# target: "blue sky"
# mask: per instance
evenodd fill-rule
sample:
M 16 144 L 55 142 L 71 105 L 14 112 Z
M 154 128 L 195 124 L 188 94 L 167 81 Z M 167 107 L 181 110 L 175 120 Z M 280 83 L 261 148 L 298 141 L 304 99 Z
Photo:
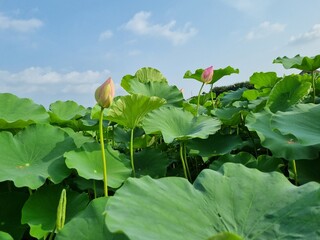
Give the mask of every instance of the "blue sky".
M 298 54 L 305 56 L 314 56 L 320 54 L 320 0 L 296 0 L 163 0 L 159 1 L 145 0 L 119 0 L 115 1 L 105 0 L 49 0 L 45 1 L 37 0 L 0 0 L 0 92 L 9 92 L 21 97 L 27 97 L 47 107 L 56 100 L 73 100 L 87 107 L 95 105 L 94 91 L 106 79 L 111 76 L 116 84 L 116 95 L 126 94 L 119 84 L 123 76 L 129 74 L 133 75 L 139 68 L 148 66 L 159 69 L 167 78 L 170 84 L 184 89 L 185 98 L 196 95 L 200 86 L 198 82 L 183 79 L 184 72 L 213 65 L 216 69 L 231 66 L 240 70 L 240 74 L 224 78 L 215 85 L 228 85 L 236 82 L 247 81 L 254 72 L 276 71 L 278 75 L 289 74 L 294 71 L 284 70 L 281 65 L 271 63 L 278 56 L 292 57 Z

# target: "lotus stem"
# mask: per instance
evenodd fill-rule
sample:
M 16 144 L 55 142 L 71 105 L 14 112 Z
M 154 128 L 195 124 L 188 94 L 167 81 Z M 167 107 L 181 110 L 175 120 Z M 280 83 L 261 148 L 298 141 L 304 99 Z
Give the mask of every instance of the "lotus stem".
M 313 103 L 315 103 L 316 97 L 316 89 L 315 82 L 316 78 L 315 75 L 315 71 L 312 71 L 312 83 L 313 87 L 312 85 L 313 89 Z
M 294 179 L 296 187 L 298 184 L 298 178 L 297 173 L 296 162 L 294 159 L 292 162 L 294 174 Z
M 132 169 L 133 177 L 135 177 L 135 173 L 134 160 L 133 151 L 134 153 L 133 148 L 133 141 L 134 131 L 134 127 L 131 131 L 130 144 L 130 155 L 131 165 Z
M 212 104 L 212 108 L 214 108 L 214 104 L 213 95 L 213 91 L 212 93 L 213 89 L 213 85 L 212 83 L 210 89 L 210 93 Z
M 183 144 L 184 143 L 180 143 L 180 156 L 183 168 L 185 178 L 189 180 L 188 176 L 185 162 L 184 158 L 183 147 L 184 149 Z
M 184 143 L 183 144 L 184 158 L 185 163 L 188 176 L 188 177 L 191 182 L 191 176 L 188 164 L 187 156 L 186 151 L 186 147 Z
M 201 92 L 203 88 L 205 83 L 202 83 L 202 85 L 199 91 L 198 95 L 197 106 L 197 110 L 196 108 L 197 112 L 196 110 L 198 116 L 198 111 L 200 103 L 200 98 Z
M 108 186 L 107 169 L 107 164 L 105 150 L 104 140 L 103 131 L 103 112 L 104 108 L 102 107 L 101 107 L 99 123 L 100 141 L 102 157 L 103 167 L 103 172 L 104 190 L 104 196 L 108 197 Z

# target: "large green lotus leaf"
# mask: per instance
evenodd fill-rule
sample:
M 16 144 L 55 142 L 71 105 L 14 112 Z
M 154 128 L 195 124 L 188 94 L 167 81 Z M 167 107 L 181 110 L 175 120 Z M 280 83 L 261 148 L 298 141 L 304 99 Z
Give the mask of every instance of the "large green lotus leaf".
M 12 236 L 8 233 L 1 231 L 0 232 L 0 239 L 3 240 L 14 240 L 14 238 L 12 238 Z
M 218 132 L 217 134 L 211 135 L 206 139 L 200 139 L 198 138 L 189 140 L 186 144 L 186 145 L 190 150 L 190 154 L 194 154 L 199 155 L 206 158 L 214 156 L 221 155 L 231 152 L 233 150 L 237 149 L 242 143 L 242 139 L 237 135 L 222 135 L 222 134 Z
M 167 81 L 166 79 L 159 70 L 149 67 L 145 67 L 140 69 L 135 73 L 135 75 L 134 76 L 130 75 L 127 75 L 122 78 L 121 82 L 121 86 L 128 92 L 130 92 L 131 86 L 131 82 L 133 81 L 137 81 L 143 83 L 152 82 L 156 82 L 167 83 Z
M 261 141 L 261 145 L 271 150 L 273 156 L 280 158 L 284 158 L 288 160 L 307 159 L 315 159 L 318 155 L 318 149 L 312 146 L 308 146 L 304 145 L 304 142 L 298 139 L 292 134 L 283 134 L 278 130 L 274 124 L 271 124 L 273 118 L 273 114 L 266 111 L 256 113 L 250 113 L 246 118 L 246 125 L 250 131 L 256 131 Z M 289 123 L 288 118 L 286 123 Z
M 70 239 L 85 240 L 91 239 L 98 240 L 129 240 L 124 234 L 114 234 L 109 231 L 105 224 L 104 213 L 105 208 L 108 198 L 102 197 L 93 200 L 89 204 L 85 209 L 74 217 L 70 222 L 66 223 L 64 227 L 56 236 L 55 240 L 72 240 Z
M 143 128 L 147 134 L 156 133 L 161 132 L 166 143 L 171 143 L 174 139 L 180 140 L 184 140 L 194 138 L 199 138 L 203 139 L 208 138 L 209 134 L 213 134 L 219 130 L 221 125 L 220 121 L 211 117 L 203 115 L 196 117 L 191 113 L 183 110 L 179 108 L 169 107 L 162 107 L 162 108 L 155 110 L 148 114 L 143 121 Z
M 166 176 L 167 168 L 170 162 L 167 155 L 158 149 L 147 148 L 139 152 L 136 152 L 134 156 L 135 162 L 136 175 L 141 176 L 148 175 L 154 178 L 157 178 Z
M 66 159 L 66 164 L 69 168 L 73 168 L 77 170 L 78 174 L 82 177 L 88 179 L 103 180 L 103 166 L 102 159 L 101 148 L 100 144 L 96 143 L 85 143 L 81 148 L 65 153 L 64 155 Z M 123 153 L 122 154 L 118 151 L 112 149 L 108 144 L 105 148 L 106 152 L 107 167 L 108 179 L 108 186 L 115 188 L 120 187 L 123 182 L 130 176 L 132 171 L 130 167 L 130 162 Z
M 131 240 L 156 240 L 173 239 L 178 240 L 191 239 L 195 240 L 209 239 L 215 235 L 228 232 L 234 234 L 243 239 L 282 239 L 286 240 L 299 239 L 320 239 L 320 185 L 314 182 L 298 187 L 291 184 L 284 175 L 277 172 L 265 173 L 255 169 L 248 168 L 240 164 L 226 163 L 219 171 L 215 171 L 207 169 L 203 170 L 192 185 L 186 179 L 171 177 L 156 180 L 146 176 L 139 179 L 129 178 L 122 188 L 107 202 L 106 211 L 106 223 L 111 232 L 124 232 Z M 134 216 L 132 219 L 127 216 Z
M 251 154 L 247 152 L 240 152 L 236 154 L 226 154 L 220 157 L 216 160 L 211 163 L 209 168 L 215 170 L 219 170 L 222 165 L 228 162 L 236 163 L 240 163 L 246 166 L 246 167 L 253 168 L 257 169 L 263 172 L 270 172 L 279 170 L 279 168 L 282 164 L 282 160 L 281 159 L 270 156 L 264 155 L 260 155 L 257 159 Z
M 0 129 L 23 128 L 31 124 L 36 123 L 49 123 L 49 116 L 45 108 L 41 105 L 35 104 L 31 99 L 25 98 L 20 98 L 12 94 L 8 93 L 0 93 Z
M 49 114 L 50 114 L 52 120 L 55 122 L 74 120 L 84 116 L 86 114 L 86 110 L 83 106 L 79 105 L 76 102 L 68 100 L 70 101 L 57 101 L 51 104 L 49 108 L 50 110 Z
M 281 58 L 281 57 L 276 58 L 273 62 L 274 63 L 278 63 L 282 64 L 284 68 L 288 69 L 293 68 L 306 71 L 314 71 L 320 68 L 320 55 L 317 55 L 313 57 L 303 57 L 299 55 L 294 56 L 296 57 L 290 58 L 289 58 L 285 56 Z
M 225 76 L 230 75 L 234 73 L 239 73 L 239 69 L 234 69 L 233 67 L 229 66 L 227 67 L 214 70 L 214 72 L 211 83 L 209 84 L 212 84 L 216 82 L 220 79 Z M 199 81 L 202 82 L 201 78 L 202 72 L 203 74 L 204 69 L 198 69 L 194 72 L 196 73 L 193 73 L 189 70 L 185 73 L 183 78 L 190 79 L 194 79 Z
M 39 189 L 29 197 L 22 209 L 22 213 L 21 222 L 25 224 L 29 224 L 32 229 L 34 226 L 37 231 L 29 231 L 38 237 L 40 232 L 42 235 L 47 233 L 53 231 L 56 223 L 57 215 L 57 209 L 62 189 L 62 186 L 58 185 L 51 185 L 49 186 L 44 186 Z M 66 214 L 65 223 L 71 220 L 76 214 L 84 209 L 87 205 L 89 201 L 88 197 L 86 193 L 81 193 L 81 194 L 67 189 L 66 194 L 67 203 L 66 208 Z
M 283 111 L 287 109 L 301 100 L 308 94 L 311 88 L 311 83 L 300 80 L 301 76 L 297 75 L 291 75 L 285 77 L 281 80 L 277 82 L 271 91 L 266 105 L 272 112 Z
M 61 126 L 69 126 L 75 129 L 79 128 L 80 122 L 77 120 L 85 115 L 87 110 L 83 106 L 79 105 L 76 102 L 68 100 L 70 101 L 57 101 L 51 104 L 49 108 L 50 109 L 49 114 L 50 114 L 51 122 L 57 124 Z
M 182 105 L 183 97 L 182 92 L 175 86 L 170 86 L 166 83 L 164 82 L 150 82 L 144 83 L 134 80 L 136 81 L 129 81 L 128 84 L 130 85 L 130 89 L 127 91 L 131 94 L 140 94 L 148 96 L 154 96 L 165 99 L 167 104 L 176 106 L 180 106 Z
M 165 100 L 157 97 L 150 97 L 138 94 L 134 94 L 132 95 L 128 95 L 120 97 L 117 101 L 112 104 L 107 113 L 107 119 L 111 121 L 132 129 L 139 126 L 142 120 L 146 114 L 153 110 L 158 108 L 164 104 L 165 104 Z
M 317 146 L 319 151 L 320 145 L 320 126 L 317 120 L 320 119 L 320 104 L 314 104 L 310 103 L 308 104 L 299 104 L 291 108 L 290 111 L 284 112 L 278 112 L 272 117 L 271 124 L 272 128 L 278 130 L 284 135 L 290 134 L 294 135 L 297 139 L 302 144 L 306 146 Z M 291 143 L 294 145 L 294 142 Z
M 1 154 L 0 159 L 0 181 L 11 180 L 18 187 L 28 187 L 32 189 L 36 189 L 43 185 L 48 177 L 53 183 L 59 183 L 70 174 L 70 170 L 66 167 L 63 156 L 65 152 L 75 149 L 75 145 L 72 139 L 62 130 L 54 126 L 42 124 L 38 124 L 29 126 L 14 136 L 9 132 L 0 132 L 0 150 Z
M 275 72 L 255 72 L 250 78 L 250 83 L 253 84 L 256 89 L 269 88 L 273 88 L 273 86 L 282 78 L 278 78 Z
M 6 192 L 2 191 L 0 194 L 0 232 L 3 231 L 10 234 L 14 239 L 22 239 L 22 237 L 28 226 L 21 224 L 21 210 L 25 202 L 28 198 L 28 193 L 10 191 L 12 192 Z M 0 239 L 5 239 L 1 236 L 0 234 Z

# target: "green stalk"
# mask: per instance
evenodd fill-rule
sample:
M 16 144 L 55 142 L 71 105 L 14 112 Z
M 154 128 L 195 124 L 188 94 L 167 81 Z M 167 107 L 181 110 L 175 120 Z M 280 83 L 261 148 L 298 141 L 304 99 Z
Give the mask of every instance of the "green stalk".
M 182 163 L 184 174 L 185 178 L 188 179 L 188 173 L 187 175 L 186 165 L 184 160 L 183 147 L 183 143 L 180 143 L 180 156 Z
M 315 74 L 313 70 L 312 73 L 312 83 L 313 87 L 312 85 L 313 89 L 313 103 L 315 103 L 316 95 L 315 79 Z
M 294 174 L 294 179 L 296 187 L 298 184 L 298 179 L 297 172 L 296 163 L 294 159 L 292 162 Z
M 212 83 L 210 89 L 210 93 L 212 104 L 212 108 L 214 108 L 214 104 L 213 95 L 212 89 L 213 91 L 213 85 Z
M 133 141 L 134 131 L 134 127 L 131 131 L 130 144 L 130 155 L 131 165 L 133 173 L 133 177 L 135 177 L 135 171 L 134 162 L 133 151 L 134 153 L 133 148 Z
M 198 111 L 200 103 L 200 95 L 205 83 L 203 83 L 199 91 L 198 95 L 197 106 L 197 110 L 196 108 L 197 112 L 197 116 L 198 115 Z
M 186 151 L 186 147 L 184 143 L 183 144 L 184 158 L 185 163 L 188 176 L 188 178 L 191 182 L 191 176 L 188 164 Z
M 100 140 L 101 148 L 102 157 L 103 167 L 103 172 L 104 190 L 104 194 L 107 198 L 108 196 L 108 190 L 107 167 L 106 157 L 105 150 L 104 140 L 103 131 L 103 112 L 104 108 L 102 107 L 101 107 L 99 123 Z

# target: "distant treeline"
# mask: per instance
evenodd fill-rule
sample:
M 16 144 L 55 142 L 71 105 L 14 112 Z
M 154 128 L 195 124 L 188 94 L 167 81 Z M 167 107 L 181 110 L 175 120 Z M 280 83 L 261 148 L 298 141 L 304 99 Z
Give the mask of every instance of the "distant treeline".
M 215 92 L 217 97 L 221 93 L 229 91 L 234 91 L 240 88 L 244 88 L 244 87 L 248 89 L 252 89 L 254 88 L 253 84 L 251 84 L 248 82 L 239 82 L 241 83 L 236 83 L 231 85 L 225 86 L 215 87 L 213 88 L 213 92 Z

